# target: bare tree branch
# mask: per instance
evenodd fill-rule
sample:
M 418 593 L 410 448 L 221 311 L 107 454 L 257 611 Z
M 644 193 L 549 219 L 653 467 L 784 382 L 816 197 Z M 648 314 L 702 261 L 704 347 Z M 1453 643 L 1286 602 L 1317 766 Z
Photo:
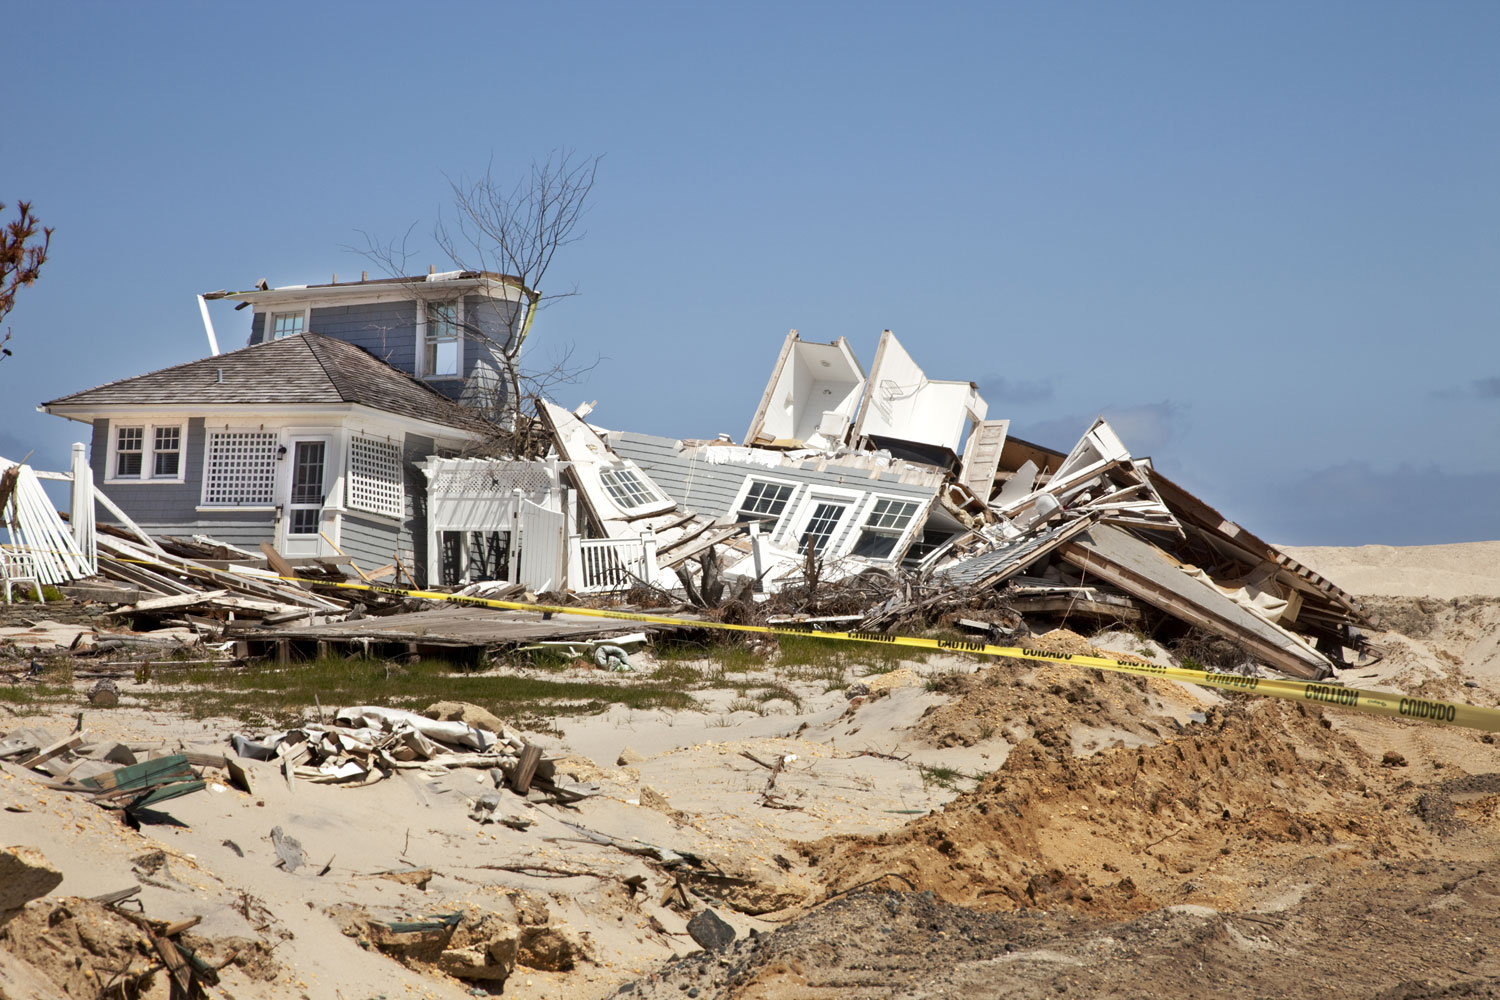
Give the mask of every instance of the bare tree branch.
M 540 291 L 559 250 L 584 238 L 582 224 L 602 156 L 580 157 L 569 149 L 556 149 L 542 162 L 533 161 L 528 173 L 509 185 L 496 177 L 492 160 L 481 177 L 449 179 L 453 202 L 447 220 L 440 216 L 432 234 L 440 251 L 460 270 L 503 284 L 515 292 L 515 313 L 510 316 L 503 343 L 465 310 L 458 325 L 465 340 L 481 345 L 501 363 L 500 385 L 479 385 L 472 375 L 463 400 L 499 427 L 481 446 L 493 452 L 531 458 L 542 441 L 534 416 L 536 402 L 558 386 L 576 381 L 598 365 L 598 359 L 585 364 L 574 360 L 571 346 L 541 366 L 523 365 L 522 352 L 537 312 L 552 301 L 577 294 L 577 288 L 548 295 Z M 398 240 L 385 242 L 361 230 L 365 245 L 344 247 L 371 260 L 391 277 L 408 278 L 415 297 L 432 305 L 444 305 L 462 298 L 463 290 L 451 291 L 407 273 L 412 254 L 409 241 L 414 225 Z
M 32 214 L 30 202 L 18 201 L 18 217 L 0 230 L 0 321 L 13 309 L 18 288 L 32 284 L 38 277 L 42 264 L 46 261 L 53 229 L 49 227 L 41 228 L 41 240 L 37 241 L 38 221 Z M 12 337 L 8 327 L 0 341 L 0 358 L 11 356 L 11 350 L 4 346 Z M 5 210 L 5 203 L 0 203 L 0 212 Z

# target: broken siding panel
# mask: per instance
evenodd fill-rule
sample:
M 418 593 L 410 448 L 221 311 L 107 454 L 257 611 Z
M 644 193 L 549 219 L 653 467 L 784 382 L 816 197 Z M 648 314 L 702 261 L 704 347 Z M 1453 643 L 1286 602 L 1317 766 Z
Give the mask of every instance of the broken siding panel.
M 695 460 L 693 450 L 678 453 L 675 440 L 631 433 L 612 435 L 609 443 L 616 454 L 635 463 L 671 498 L 685 510 L 717 517 L 727 514 L 739 492 L 744 479 L 743 473 L 726 466 L 718 466 Z
M 308 331 L 335 338 L 359 347 L 388 364 L 409 374 L 416 372 L 416 334 L 417 304 L 413 299 L 311 309 Z

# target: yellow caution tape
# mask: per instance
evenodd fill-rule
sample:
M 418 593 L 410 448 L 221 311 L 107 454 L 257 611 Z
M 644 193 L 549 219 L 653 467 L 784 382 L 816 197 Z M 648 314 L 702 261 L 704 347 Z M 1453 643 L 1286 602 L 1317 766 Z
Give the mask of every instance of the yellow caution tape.
M 580 607 L 541 605 L 363 583 L 324 581 L 290 577 L 274 577 L 291 582 L 489 608 L 545 614 L 562 614 L 661 625 L 761 634 L 813 636 L 822 639 L 1060 663 L 1106 671 L 1175 680 L 1215 688 L 1352 709 L 1376 715 L 1500 733 L 1500 710 L 1462 703 L 1409 697 L 1399 694 L 1281 678 L 1268 678 L 1129 662 L 1081 654 L 1062 654 L 1015 646 L 1002 646 L 967 640 L 894 635 L 862 631 L 819 631 L 808 625 L 750 625 Z M 145 560 L 116 560 L 158 565 L 171 570 L 171 565 Z
M 299 582 L 473 606 L 548 614 L 565 614 L 643 623 L 775 635 L 809 635 L 825 639 L 1059 663 L 1121 673 L 1183 681 L 1197 685 L 1348 708 L 1401 719 L 1500 732 L 1500 710 L 1460 703 L 1432 700 L 1328 684 L 1134 663 L 1081 654 L 1065 654 L 958 639 L 940 639 L 860 631 L 832 632 L 796 625 L 748 625 L 599 609 L 513 602 L 360 583 L 325 583 L 303 580 Z

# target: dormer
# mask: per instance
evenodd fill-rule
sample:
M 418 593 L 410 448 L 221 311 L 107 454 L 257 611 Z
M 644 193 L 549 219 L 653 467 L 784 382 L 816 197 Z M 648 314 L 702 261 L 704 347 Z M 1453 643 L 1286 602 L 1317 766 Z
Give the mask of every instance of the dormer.
M 418 276 L 370 279 L 314 285 L 269 286 L 263 281 L 247 291 L 206 293 L 205 299 L 232 299 L 238 309 L 252 308 L 249 346 L 311 332 L 350 342 L 456 400 L 472 392 L 472 384 L 499 387 L 498 373 L 516 330 L 524 294 L 517 279 L 491 272 L 451 271 Z

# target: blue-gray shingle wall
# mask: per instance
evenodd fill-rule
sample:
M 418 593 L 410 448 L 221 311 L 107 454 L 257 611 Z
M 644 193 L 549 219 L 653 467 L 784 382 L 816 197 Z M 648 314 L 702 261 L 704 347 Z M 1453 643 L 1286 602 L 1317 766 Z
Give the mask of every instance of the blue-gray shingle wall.
M 191 524 L 203 518 L 197 510 L 201 498 L 205 429 L 204 417 L 193 417 L 188 420 L 183 456 L 184 481 L 180 483 L 142 481 L 107 483 L 110 421 L 104 418 L 94 420 L 91 462 L 96 486 L 102 490 L 130 517 L 143 526 L 150 524 Z M 97 514 L 101 520 L 112 520 L 102 507 Z M 235 518 L 243 520 L 246 516 L 236 513 Z
M 411 374 L 416 372 L 416 335 L 417 307 L 415 301 L 406 300 L 342 306 L 334 306 L 312 309 L 308 330 L 354 344 L 393 367 Z
M 352 512 L 345 515 L 342 522 L 340 548 L 363 569 L 368 572 L 391 563 L 396 553 L 401 553 L 402 562 L 406 563 L 411 553 L 409 539 L 401 526 L 388 519 L 367 517 Z

